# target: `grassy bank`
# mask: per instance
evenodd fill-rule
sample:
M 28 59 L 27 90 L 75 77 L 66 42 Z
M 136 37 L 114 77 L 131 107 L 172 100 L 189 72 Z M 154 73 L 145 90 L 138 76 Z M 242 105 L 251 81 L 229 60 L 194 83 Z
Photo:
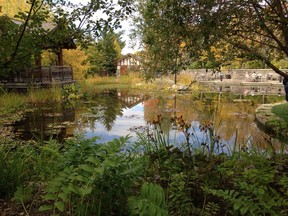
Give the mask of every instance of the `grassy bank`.
M 284 103 L 284 104 L 277 105 L 272 107 L 272 112 L 276 115 L 278 116 L 286 122 L 288 122 L 288 103 Z
M 31 107 L 40 106 L 46 103 L 58 103 L 62 101 L 63 99 L 63 93 L 61 88 L 58 88 L 54 87 L 56 88 L 46 89 L 40 89 L 30 90 L 26 93 L 10 93 L 3 91 L 1 95 L 0 96 L 0 122 L 2 122 L 4 118 L 5 121 L 15 120 L 21 116 L 21 113 L 25 112 L 26 109 Z

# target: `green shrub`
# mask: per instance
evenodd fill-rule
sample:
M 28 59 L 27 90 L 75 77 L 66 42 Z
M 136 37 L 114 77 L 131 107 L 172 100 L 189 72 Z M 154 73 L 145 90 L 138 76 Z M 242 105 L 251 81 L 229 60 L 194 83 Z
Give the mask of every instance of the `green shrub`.
M 165 200 L 164 191 L 162 187 L 156 184 L 148 183 L 144 183 L 141 188 L 140 193 L 138 197 L 130 197 L 128 202 L 129 202 L 130 215 L 136 215 L 163 216 L 167 216 L 168 214 L 167 210 L 165 208 Z
M 79 215 L 121 215 L 127 212 L 127 199 L 132 193 L 132 187 L 135 180 L 141 176 L 141 158 L 134 158 L 128 152 L 124 151 L 128 137 L 103 144 L 95 144 L 95 140 L 76 139 L 68 141 L 63 155 L 58 162 L 59 164 L 59 169 L 55 176 L 49 181 L 43 198 L 47 205 L 42 205 L 40 211 L 52 210 L 59 213 L 65 214 L 67 213 Z

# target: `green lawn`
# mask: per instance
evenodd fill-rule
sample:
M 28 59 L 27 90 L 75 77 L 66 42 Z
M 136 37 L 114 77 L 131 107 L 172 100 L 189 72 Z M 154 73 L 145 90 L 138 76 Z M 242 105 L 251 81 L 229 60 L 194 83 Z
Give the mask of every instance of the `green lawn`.
M 288 103 L 284 103 L 284 104 L 277 105 L 272 108 L 272 113 L 273 113 L 281 118 L 285 121 L 288 121 Z

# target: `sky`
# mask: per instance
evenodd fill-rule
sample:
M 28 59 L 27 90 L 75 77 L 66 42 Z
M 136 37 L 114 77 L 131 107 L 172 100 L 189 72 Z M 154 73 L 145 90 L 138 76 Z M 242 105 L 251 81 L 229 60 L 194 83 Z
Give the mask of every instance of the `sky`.
M 131 27 L 129 23 L 129 20 L 124 20 L 126 21 L 122 21 L 122 30 L 124 30 L 124 34 L 122 38 L 126 43 L 126 46 L 123 48 L 122 53 L 123 54 L 132 53 L 136 52 L 138 47 L 137 46 L 131 47 L 131 43 L 130 43 L 131 41 L 129 37 L 129 32 L 130 34 Z
M 131 20 L 127 19 L 128 20 L 124 20 L 121 22 L 122 28 L 123 29 L 119 29 L 119 31 L 123 30 L 124 31 L 124 35 L 122 36 L 122 40 L 124 40 L 126 44 L 127 45 L 123 48 L 122 53 L 123 54 L 133 53 L 137 51 L 138 50 L 138 46 L 131 47 L 131 41 L 129 37 L 129 35 L 131 28 Z M 84 4 L 86 3 L 90 0 L 70 0 L 75 4 L 81 3 Z M 114 2 L 117 0 L 113 0 Z M 101 17 L 101 14 L 100 15 Z

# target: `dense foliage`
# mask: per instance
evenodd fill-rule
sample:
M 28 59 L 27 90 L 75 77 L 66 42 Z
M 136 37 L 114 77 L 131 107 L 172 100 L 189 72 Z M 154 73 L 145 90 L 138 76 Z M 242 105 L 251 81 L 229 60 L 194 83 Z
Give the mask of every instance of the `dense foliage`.
M 97 38 L 103 31 L 103 29 L 119 27 L 121 19 L 124 19 L 132 10 L 130 4 L 130 0 L 122 0 L 115 3 L 111 1 L 89 1 L 86 3 L 75 4 L 69 1 L 62 0 L 56 1 L 46 1 L 32 0 L 27 3 L 27 11 L 19 11 L 15 16 L 16 20 L 11 20 L 11 17 L 1 17 L 0 36 L 1 51 L 0 56 L 0 61 L 1 65 L 0 72 L 0 76 L 12 78 L 17 72 L 29 67 L 33 67 L 39 56 L 43 50 L 51 50 L 54 52 L 58 52 L 59 47 L 65 48 L 70 41 L 74 40 L 83 47 L 87 47 L 90 43 L 92 38 Z
M 121 51 L 124 47 L 125 46 L 125 42 L 121 41 L 121 33 L 114 33 L 113 30 L 107 30 L 102 32 L 101 36 L 94 42 L 90 44 L 87 51 L 88 57 L 88 62 L 90 63 L 90 67 L 87 73 L 91 75 L 114 75 L 116 74 L 117 66 L 117 60 L 121 55 Z
M 264 63 L 271 68 L 277 73 L 283 76 L 288 76 L 281 70 L 279 70 L 279 65 L 275 64 L 275 60 L 280 60 L 287 61 L 287 44 L 288 18 L 287 1 L 279 0 L 267 0 L 263 1 L 247 0 L 232 1 L 228 0 L 222 1 L 215 0 L 211 1 L 188 1 L 184 0 L 178 1 L 174 0 L 168 1 L 161 0 L 157 1 L 146 1 L 138 0 L 138 6 L 139 14 L 135 19 L 137 26 L 137 32 L 140 36 L 146 50 L 148 58 L 152 62 L 146 66 L 154 73 L 168 73 L 173 65 L 181 65 L 187 63 L 187 61 L 195 61 L 199 62 L 202 68 L 217 67 L 220 65 L 224 66 L 239 58 L 243 58 L 249 61 L 254 60 L 258 60 Z

